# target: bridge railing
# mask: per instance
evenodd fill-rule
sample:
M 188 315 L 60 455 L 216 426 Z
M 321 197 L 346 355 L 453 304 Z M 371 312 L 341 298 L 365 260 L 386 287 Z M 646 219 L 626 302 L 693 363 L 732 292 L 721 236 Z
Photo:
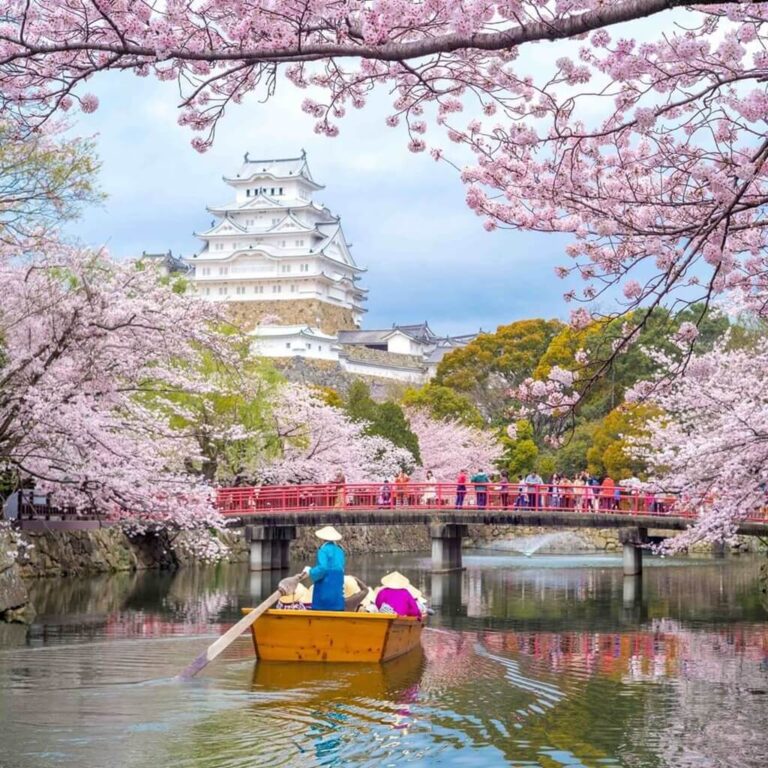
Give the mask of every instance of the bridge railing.
M 306 512 L 314 510 L 345 510 L 374 509 L 407 511 L 506 510 L 521 510 L 541 512 L 613 513 L 626 515 L 696 517 L 695 510 L 679 501 L 675 495 L 619 486 L 554 486 L 550 484 L 534 485 L 495 482 L 458 484 L 437 482 L 388 483 L 308 484 L 222 488 L 217 490 L 216 504 L 221 513 L 228 515 Z M 767 509 L 756 509 L 746 519 L 768 522 Z

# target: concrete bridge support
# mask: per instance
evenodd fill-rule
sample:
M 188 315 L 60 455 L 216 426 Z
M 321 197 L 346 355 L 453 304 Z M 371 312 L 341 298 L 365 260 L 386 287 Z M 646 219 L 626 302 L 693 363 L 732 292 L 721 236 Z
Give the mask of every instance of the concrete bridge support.
M 250 548 L 250 571 L 284 570 L 288 568 L 289 559 L 290 543 L 296 536 L 296 526 L 271 526 L 249 525 L 245 527 L 245 536 Z
M 462 538 L 468 534 L 468 526 L 464 524 L 441 524 L 430 524 L 430 532 L 432 543 L 432 571 L 438 573 L 462 570 L 462 559 L 461 550 Z
M 642 572 L 642 546 L 648 542 L 647 528 L 627 528 L 619 530 L 619 539 L 623 546 L 623 572 L 625 576 L 639 576 Z

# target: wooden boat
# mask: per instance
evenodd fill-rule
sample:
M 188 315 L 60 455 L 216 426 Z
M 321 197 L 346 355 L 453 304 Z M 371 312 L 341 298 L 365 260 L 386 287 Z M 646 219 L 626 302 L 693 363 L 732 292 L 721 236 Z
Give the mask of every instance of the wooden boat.
M 335 700 L 348 701 L 354 697 L 381 700 L 401 700 L 410 692 L 417 689 L 423 674 L 425 662 L 423 650 L 420 645 L 410 651 L 386 663 L 350 663 L 308 662 L 299 663 L 259 661 L 252 666 L 252 690 L 270 691 L 279 694 L 285 692 L 301 692 L 305 699 L 316 697 L 326 702 Z
M 258 658 L 265 661 L 337 662 L 382 662 L 399 657 L 420 644 L 423 621 L 413 617 L 403 617 L 390 614 L 330 611 L 272 609 L 265 612 L 251 627 L 255 651 Z M 244 608 L 243 614 L 253 609 Z

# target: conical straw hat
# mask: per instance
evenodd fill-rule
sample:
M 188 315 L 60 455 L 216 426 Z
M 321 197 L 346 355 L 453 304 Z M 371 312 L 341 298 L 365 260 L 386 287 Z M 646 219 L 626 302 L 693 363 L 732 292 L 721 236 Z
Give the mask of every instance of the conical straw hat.
M 295 603 L 310 604 L 312 601 L 312 587 L 308 588 L 300 583 L 296 588 L 294 593 L 281 596 L 279 601 L 283 604 L 291 604 Z
M 403 575 L 397 571 L 394 571 L 381 578 L 381 584 L 385 587 L 395 589 L 407 589 L 410 585 L 410 581 Z
M 343 594 L 345 598 L 351 597 L 358 594 L 361 590 L 357 580 L 353 575 L 345 575 L 343 583 Z
M 326 526 L 316 531 L 315 530 L 315 535 L 322 540 L 335 542 L 341 540 L 342 536 L 334 527 L 330 526 Z

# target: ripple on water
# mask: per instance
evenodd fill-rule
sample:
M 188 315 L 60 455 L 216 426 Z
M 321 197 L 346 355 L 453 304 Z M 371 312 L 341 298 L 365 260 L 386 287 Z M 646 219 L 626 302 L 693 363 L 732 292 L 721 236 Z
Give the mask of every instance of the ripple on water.
M 768 708 L 761 690 L 768 690 L 768 628 L 763 622 L 707 625 L 669 618 L 618 623 L 622 586 L 597 568 L 507 572 L 492 564 L 483 573 L 492 575 L 495 591 L 472 581 L 471 603 L 458 602 L 451 618 L 460 629 L 431 629 L 423 634 L 424 651 L 386 665 L 254 664 L 249 638 L 243 639 L 193 681 L 181 684 L 173 677 L 216 636 L 144 638 L 63 644 L 0 651 L 1 768 L 150 768 L 160 764 L 181 768 L 253 768 L 259 766 L 515 765 L 646 768 L 763 768 L 768 764 Z M 673 569 L 658 569 L 665 597 L 679 576 Z M 598 603 L 615 588 L 619 603 Z M 654 580 L 649 577 L 645 596 L 653 594 Z M 144 615 L 139 629 L 154 626 Z M 721 595 L 720 572 L 713 584 Z

